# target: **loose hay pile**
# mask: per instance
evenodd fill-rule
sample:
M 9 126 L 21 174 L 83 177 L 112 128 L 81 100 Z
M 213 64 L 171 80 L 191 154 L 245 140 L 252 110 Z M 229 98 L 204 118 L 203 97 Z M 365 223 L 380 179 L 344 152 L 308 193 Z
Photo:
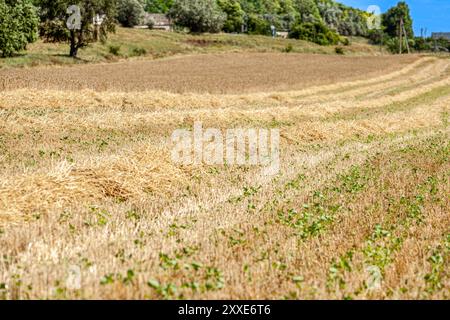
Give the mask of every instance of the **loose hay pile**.
M 130 154 L 115 155 L 107 159 L 100 159 L 87 163 L 76 165 L 62 162 L 45 172 L 10 178 L 3 180 L 0 186 L 0 221 L 16 222 L 20 219 L 29 218 L 34 215 L 62 211 L 74 205 L 86 205 L 104 199 L 110 199 L 114 201 L 122 201 L 134 200 L 151 195 L 162 197 L 169 197 L 174 195 L 177 187 L 188 185 L 190 169 L 177 167 L 169 161 L 171 156 L 146 144 Z

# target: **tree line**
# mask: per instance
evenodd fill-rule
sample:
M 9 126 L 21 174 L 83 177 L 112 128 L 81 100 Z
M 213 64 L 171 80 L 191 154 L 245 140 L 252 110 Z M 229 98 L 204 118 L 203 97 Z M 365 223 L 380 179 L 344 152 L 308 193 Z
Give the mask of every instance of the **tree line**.
M 407 3 L 402 1 L 382 15 L 380 26 L 374 29 L 369 28 L 368 20 L 374 18 L 371 13 L 347 6 L 333 0 L 0 0 L 0 55 L 4 57 L 26 49 L 27 44 L 37 40 L 39 35 L 45 42 L 68 42 L 70 46 L 70 55 L 76 57 L 79 49 L 94 41 L 105 41 L 109 32 L 115 32 L 117 22 L 128 28 L 143 24 L 145 12 L 152 13 L 163 13 L 169 16 L 178 30 L 186 30 L 193 33 L 213 32 L 243 33 L 265 35 L 270 35 L 275 30 L 288 32 L 290 38 L 312 41 L 321 45 L 349 44 L 348 36 L 360 36 L 369 38 L 372 43 L 387 45 L 394 52 L 399 43 L 399 22 L 401 18 L 407 35 L 402 41 L 410 41 L 410 48 L 428 49 L 429 40 L 414 38 L 413 23 Z M 69 30 L 66 25 L 69 14 L 66 10 L 72 5 L 77 5 L 80 9 L 79 29 Z M 146 21 L 150 28 L 154 25 L 151 21 Z M 101 22 L 93 23 L 101 16 Z

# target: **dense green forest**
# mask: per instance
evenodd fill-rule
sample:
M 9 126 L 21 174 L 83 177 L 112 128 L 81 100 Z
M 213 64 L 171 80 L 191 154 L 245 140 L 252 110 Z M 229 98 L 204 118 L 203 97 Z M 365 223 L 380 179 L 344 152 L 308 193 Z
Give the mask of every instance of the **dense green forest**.
M 328 27 L 343 35 L 349 35 L 365 36 L 368 34 L 367 25 L 367 19 L 369 14 L 363 11 L 349 7 L 332 0 L 217 0 L 219 7 L 228 15 L 225 24 L 225 31 L 234 32 L 241 32 L 241 24 L 247 24 L 250 33 L 265 33 L 269 32 L 266 24 L 270 23 L 276 26 L 278 30 L 289 31 L 299 21 L 306 23 L 323 23 Z M 176 0 L 143 0 L 146 12 L 161 13 L 168 13 Z
M 403 0 L 380 17 L 376 17 L 372 13 L 353 8 L 333 0 L 121 0 L 125 1 L 143 1 L 142 6 L 147 12 L 168 14 L 178 26 L 189 29 L 194 32 L 214 32 L 221 31 L 228 32 L 270 35 L 274 26 L 277 31 L 289 32 L 289 37 L 315 42 L 322 45 L 339 44 L 337 43 L 348 44 L 347 36 L 360 36 L 369 38 L 373 44 L 385 44 L 393 51 L 399 47 L 398 33 L 399 29 L 399 23 L 402 17 L 407 35 L 404 39 L 414 40 L 413 23 L 408 5 Z M 414 47 L 416 42 L 412 42 L 409 47 Z M 403 48 L 408 48 L 405 42 Z M 379 23 L 374 25 L 374 21 Z

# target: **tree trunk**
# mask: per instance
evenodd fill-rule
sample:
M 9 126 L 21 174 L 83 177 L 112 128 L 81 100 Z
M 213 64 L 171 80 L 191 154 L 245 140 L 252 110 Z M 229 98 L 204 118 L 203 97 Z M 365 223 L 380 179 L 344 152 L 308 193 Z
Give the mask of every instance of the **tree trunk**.
M 71 30 L 70 33 L 70 57 L 76 58 L 77 56 L 78 50 L 78 46 L 76 40 L 76 34 L 74 30 Z
M 94 37 L 93 35 L 94 42 L 98 42 L 99 40 L 99 35 L 100 31 L 99 33 L 100 26 L 98 25 L 94 25 Z

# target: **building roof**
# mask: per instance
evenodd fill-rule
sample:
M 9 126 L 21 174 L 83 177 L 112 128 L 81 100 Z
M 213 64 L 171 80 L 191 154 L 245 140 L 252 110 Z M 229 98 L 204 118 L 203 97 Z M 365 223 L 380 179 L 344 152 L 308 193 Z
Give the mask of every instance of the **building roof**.
M 153 20 L 155 23 L 155 27 L 171 26 L 172 24 L 169 18 L 164 14 L 159 14 L 145 13 L 144 18 L 144 20 L 146 23 L 147 24 L 149 20 Z
M 434 32 L 436 33 L 432 33 L 432 38 L 436 39 L 440 39 L 442 38 L 450 40 L 450 32 Z

